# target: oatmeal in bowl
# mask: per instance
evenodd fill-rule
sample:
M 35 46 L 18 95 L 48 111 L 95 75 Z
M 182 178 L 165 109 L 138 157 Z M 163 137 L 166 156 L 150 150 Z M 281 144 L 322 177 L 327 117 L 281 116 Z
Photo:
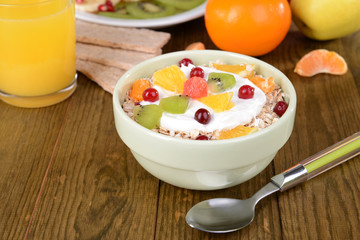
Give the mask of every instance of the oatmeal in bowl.
M 252 133 L 267 127 L 278 120 L 287 108 L 287 104 L 284 100 L 284 94 L 279 85 L 275 83 L 273 77 L 266 78 L 256 73 L 254 64 L 241 63 L 233 65 L 211 62 L 207 65 L 195 66 L 190 58 L 180 59 L 177 65 L 173 65 L 157 71 L 150 77 L 137 79 L 128 92 L 122 107 L 129 116 L 141 125 L 156 132 L 171 136 L 199 140 L 218 140 L 238 137 Z
M 120 79 L 116 86 L 113 98 L 115 122 L 117 130 L 121 138 L 130 149 L 138 162 L 153 175 L 164 181 L 177 186 L 192 189 L 206 190 L 226 188 L 244 182 L 257 174 L 269 164 L 279 149 L 287 142 L 292 130 L 296 106 L 296 94 L 291 82 L 277 69 L 257 59 L 238 54 L 214 50 L 203 50 L 199 51 L 185 51 L 165 54 L 141 63 L 130 70 Z

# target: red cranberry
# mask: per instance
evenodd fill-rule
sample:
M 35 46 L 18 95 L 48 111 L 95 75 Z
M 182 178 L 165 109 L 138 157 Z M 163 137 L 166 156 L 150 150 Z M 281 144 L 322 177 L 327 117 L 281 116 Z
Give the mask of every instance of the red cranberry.
M 254 91 L 255 89 L 249 85 L 244 85 L 240 87 L 238 93 L 238 97 L 242 99 L 248 99 L 253 98 L 254 94 Z
M 209 111 L 203 108 L 198 109 L 195 113 L 194 118 L 194 119 L 200 123 L 203 124 L 208 124 L 210 122 L 211 118 Z
M 195 67 L 191 69 L 190 74 L 190 78 L 195 76 L 199 77 L 204 78 L 204 72 L 202 68 L 198 67 Z
M 98 6 L 98 11 L 103 12 L 114 12 L 114 8 L 113 5 L 109 5 L 105 3 L 106 4 L 102 4 Z
M 115 10 L 113 5 L 107 5 L 108 7 L 108 12 L 114 12 Z
M 190 64 L 193 64 L 192 60 L 189 59 L 189 58 L 186 58 L 182 59 L 180 62 L 179 60 L 179 64 L 180 68 L 182 65 L 187 66 Z
M 106 0 L 105 5 L 112 6 L 113 6 L 113 4 L 111 0 Z
M 159 100 L 159 95 L 158 91 L 154 88 L 148 88 L 145 90 L 144 91 L 142 95 L 144 100 L 150 102 L 154 102 L 158 100 Z
M 200 135 L 196 137 L 196 140 L 209 140 L 209 138 L 205 135 Z
M 288 107 L 288 104 L 287 103 L 283 101 L 279 101 L 275 106 L 273 110 L 276 114 L 280 117 L 285 113 Z

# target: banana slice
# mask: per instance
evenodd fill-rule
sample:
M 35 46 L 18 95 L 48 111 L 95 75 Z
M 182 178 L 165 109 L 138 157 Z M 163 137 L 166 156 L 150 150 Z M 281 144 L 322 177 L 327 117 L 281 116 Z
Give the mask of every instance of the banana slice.
M 105 4 L 106 0 L 85 0 L 83 3 L 79 3 L 75 2 L 75 9 L 80 11 L 93 13 L 98 11 L 98 6 L 102 4 Z M 121 1 L 119 0 L 111 0 L 114 6 L 119 2 Z

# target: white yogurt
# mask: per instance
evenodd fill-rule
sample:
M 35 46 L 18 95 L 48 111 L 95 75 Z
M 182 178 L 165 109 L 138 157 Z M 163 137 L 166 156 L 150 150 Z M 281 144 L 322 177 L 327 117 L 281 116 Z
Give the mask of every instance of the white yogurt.
M 190 99 L 187 111 L 183 114 L 173 114 L 164 112 L 161 119 L 160 124 L 161 127 L 174 131 L 189 131 L 198 130 L 207 132 L 211 132 L 215 130 L 230 129 L 239 125 L 243 125 L 248 123 L 259 114 L 266 101 L 266 97 L 264 93 L 250 81 L 245 78 L 243 78 L 236 74 L 228 73 L 233 75 L 236 80 L 236 84 L 233 88 L 224 92 L 233 92 L 232 102 L 234 103 L 234 107 L 227 111 L 216 113 L 209 107 L 195 99 Z M 194 113 L 200 108 L 205 108 L 210 112 L 211 118 L 210 122 L 204 125 L 198 122 L 194 119 Z M 238 96 L 238 90 L 243 85 L 249 85 L 255 88 L 254 97 L 250 99 L 240 99 Z M 166 90 L 158 86 L 154 85 L 153 87 L 158 90 L 160 99 L 166 97 L 175 95 L 175 93 Z M 223 72 L 213 68 L 201 67 L 204 71 L 204 79 L 208 80 L 208 75 L 212 72 Z M 185 74 L 187 78 L 189 78 L 190 72 L 194 65 L 189 64 L 188 67 L 182 65 L 181 69 Z M 159 101 L 151 102 L 142 101 L 140 105 L 159 104 Z

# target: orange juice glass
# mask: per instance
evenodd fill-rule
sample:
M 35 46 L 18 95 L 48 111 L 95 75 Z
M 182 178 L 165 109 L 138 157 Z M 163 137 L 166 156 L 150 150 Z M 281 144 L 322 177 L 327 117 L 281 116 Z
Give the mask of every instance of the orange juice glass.
M 74 0 L 0 0 L 0 98 L 4 101 L 12 105 L 23 107 L 39 107 L 48 106 L 57 103 L 66 99 L 75 91 L 76 87 L 75 26 L 75 19 Z

